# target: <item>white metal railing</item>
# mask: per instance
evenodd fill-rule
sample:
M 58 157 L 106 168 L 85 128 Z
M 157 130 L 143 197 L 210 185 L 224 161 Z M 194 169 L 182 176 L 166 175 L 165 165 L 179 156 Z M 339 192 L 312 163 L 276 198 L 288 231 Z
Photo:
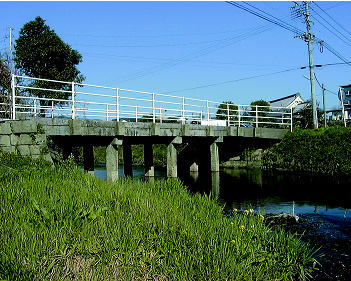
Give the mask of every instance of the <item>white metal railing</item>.
M 218 108 L 223 102 L 219 102 L 176 96 L 101 86 L 35 78 L 12 75 L 12 119 L 16 119 L 18 113 L 23 114 L 28 117 L 68 118 L 73 119 L 91 119 L 134 122 L 142 121 L 147 122 L 173 122 L 197 124 L 230 126 L 259 127 L 288 128 L 292 129 L 292 108 L 226 104 L 219 112 Z M 56 83 L 67 86 L 65 91 L 52 88 L 35 87 L 28 82 L 43 81 L 49 82 L 53 85 Z M 40 92 L 40 96 L 49 96 L 59 93 L 65 95 L 65 98 L 48 98 L 33 96 L 33 90 Z

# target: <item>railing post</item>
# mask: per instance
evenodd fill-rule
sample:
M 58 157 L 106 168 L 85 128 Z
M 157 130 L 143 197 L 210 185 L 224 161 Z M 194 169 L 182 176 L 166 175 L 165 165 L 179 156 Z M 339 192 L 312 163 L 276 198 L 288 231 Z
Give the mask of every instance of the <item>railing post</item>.
M 182 120 L 182 124 L 185 124 L 185 97 L 182 97 L 182 117 L 181 115 Z
M 290 120 L 291 118 L 291 123 L 290 127 L 291 133 L 293 130 L 293 108 L 290 108 L 290 117 L 291 115 Z
M 117 120 L 118 122 L 120 118 L 119 103 L 119 88 L 116 88 L 116 111 L 117 117 L 116 115 Z
M 34 111 L 34 116 L 36 119 L 37 115 L 37 100 L 35 97 L 33 101 Z
M 241 124 L 241 116 L 240 105 L 238 105 L 238 124 L 239 128 Z
M 255 108 L 256 112 L 255 111 L 256 115 L 256 127 L 258 127 L 258 107 L 256 104 Z
M 51 101 L 51 118 L 54 118 L 54 112 L 53 114 L 54 108 L 54 103 L 55 102 Z
M 162 108 L 160 108 L 159 111 L 160 119 L 160 123 L 162 123 Z
M 72 92 L 72 119 L 75 119 L 75 86 L 73 80 L 72 82 L 72 90 L 71 88 Z
M 135 110 L 135 119 L 137 123 L 138 121 L 138 107 L 136 107 Z
M 230 125 L 230 116 L 229 107 L 229 103 L 225 104 L 227 105 L 227 123 L 229 127 Z
M 16 112 L 15 114 L 16 109 L 15 100 L 15 86 L 16 88 L 15 81 L 15 76 L 16 75 L 12 74 L 11 85 L 12 83 L 12 119 L 15 119 L 16 117 Z
M 207 99 L 206 103 L 207 111 L 207 121 L 209 121 L 210 117 L 209 106 L 209 102 Z
M 109 121 L 109 107 L 107 102 L 106 107 L 106 121 Z
M 153 123 L 156 123 L 155 108 L 155 93 L 152 93 L 153 97 L 153 107 L 152 105 L 153 109 Z

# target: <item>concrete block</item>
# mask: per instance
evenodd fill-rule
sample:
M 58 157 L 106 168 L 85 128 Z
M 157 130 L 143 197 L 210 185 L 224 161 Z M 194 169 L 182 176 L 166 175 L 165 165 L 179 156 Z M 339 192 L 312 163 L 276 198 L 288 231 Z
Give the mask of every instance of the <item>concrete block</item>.
M 8 135 L 12 133 L 12 132 L 11 128 L 10 123 L 1 123 L 0 126 L 0 135 Z
M 16 135 L 12 134 L 11 136 L 10 134 L 10 139 L 11 145 L 15 146 L 15 145 L 19 144 L 20 140 L 20 137 Z
M 119 121 L 121 122 L 116 122 L 115 127 L 115 134 L 117 135 L 124 136 L 126 132 L 125 126 L 125 122 L 123 122 Z
M 190 128 L 189 124 L 185 124 L 181 125 L 181 132 L 182 136 L 189 136 L 190 134 Z
M 53 163 L 53 160 L 51 156 L 49 155 L 51 154 L 46 154 L 42 155 L 43 160 L 47 161 L 51 163 Z
M 35 120 L 27 120 L 25 121 L 15 121 L 11 122 L 12 132 L 15 134 L 36 133 L 37 131 L 37 126 L 36 122 L 33 121 Z
M 22 145 L 29 145 L 33 144 L 33 138 L 28 134 L 20 134 L 19 140 L 19 144 Z
M 38 144 L 46 143 L 47 139 L 47 136 L 44 134 L 37 134 L 35 137 L 35 143 Z
M 15 153 L 16 151 L 15 146 L 1 146 L 1 150 L 2 148 L 3 152 L 8 153 Z
M 247 127 L 238 127 L 238 136 L 245 137 L 255 137 L 255 128 Z
M 230 126 L 232 127 L 227 127 L 228 136 L 231 137 L 237 137 L 238 135 L 238 127 Z
M 150 135 L 153 136 L 160 135 L 160 123 L 151 123 L 150 130 Z
M 33 145 L 29 146 L 30 155 L 40 155 L 40 147 L 37 145 Z
M 18 145 L 20 146 L 16 146 L 18 147 L 18 152 L 19 150 L 20 155 L 25 156 L 30 156 L 30 150 L 28 145 Z
M 3 146 L 11 146 L 11 142 L 10 137 L 9 135 L 4 135 L 0 136 L 0 145 Z

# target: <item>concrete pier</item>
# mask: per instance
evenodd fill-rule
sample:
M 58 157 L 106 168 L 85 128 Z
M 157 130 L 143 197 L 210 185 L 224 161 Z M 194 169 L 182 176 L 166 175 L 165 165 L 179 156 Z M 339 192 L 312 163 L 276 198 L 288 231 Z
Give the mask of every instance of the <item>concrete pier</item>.
M 118 147 L 123 146 L 124 175 L 132 176 L 132 144 L 144 144 L 145 175 L 150 178 L 154 177 L 153 144 L 167 144 L 167 177 L 177 177 L 179 172 L 189 173 L 194 170 L 203 173 L 218 172 L 220 162 L 235 156 L 239 152 L 248 147 L 264 148 L 280 141 L 289 129 L 258 128 L 213 126 L 203 126 L 194 124 L 126 122 L 67 119 L 35 118 L 28 120 L 12 121 L 8 123 L 0 123 L 0 146 L 3 151 L 10 152 L 17 151 L 22 154 L 38 158 L 42 155 L 49 159 L 47 140 L 62 148 L 64 159 L 72 152 L 72 147 L 83 147 L 84 161 L 84 170 L 90 173 L 94 173 L 94 157 L 93 150 L 94 146 L 106 146 L 106 160 L 107 180 L 112 181 L 118 180 Z M 213 181 L 215 187 L 218 180 L 215 175 Z

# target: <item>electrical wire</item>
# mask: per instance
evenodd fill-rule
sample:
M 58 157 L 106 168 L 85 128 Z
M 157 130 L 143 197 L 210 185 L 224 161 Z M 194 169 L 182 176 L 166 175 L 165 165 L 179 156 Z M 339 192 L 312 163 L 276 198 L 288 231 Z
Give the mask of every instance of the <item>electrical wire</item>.
M 338 35 L 336 34 L 326 26 L 314 16 L 311 16 L 325 28 L 329 31 L 335 36 L 345 43 L 346 44 L 351 47 L 351 44 L 347 42 L 342 38 Z M 351 42 L 351 40 L 349 39 L 340 32 L 333 26 L 327 21 L 322 17 L 311 7 L 312 10 L 328 24 L 337 32 L 342 36 L 348 41 Z
M 163 94 L 168 94 L 178 92 L 180 92 L 192 90 L 204 88 L 221 85 L 230 83 L 242 81 L 252 79 L 268 76 L 279 74 L 296 70 L 300 70 L 301 68 L 302 67 L 298 67 L 296 68 L 288 69 L 286 70 L 269 73 L 258 75 L 247 77 L 222 82 L 211 84 L 200 86 L 190 88 L 179 90 L 162 93 Z
M 231 38 L 224 38 L 226 39 L 222 39 L 203 41 L 198 42 L 182 43 L 170 44 L 150 45 L 107 45 L 87 44 L 70 44 L 73 45 L 79 46 L 94 47 L 99 47 L 118 48 L 142 48 L 161 47 L 168 47 L 183 46 L 190 45 L 203 44 L 217 42 L 222 42 L 226 41 Z
M 259 28 L 257 28 L 252 32 L 251 32 L 234 37 L 228 39 L 197 51 L 178 57 L 167 62 L 161 64 L 157 66 L 145 69 L 140 71 L 125 75 L 117 79 L 113 79 L 113 83 L 120 83 L 128 81 L 134 79 L 156 72 L 191 60 L 217 50 L 228 46 L 245 39 L 266 31 L 271 29 L 275 26 L 266 25 Z
M 335 20 L 327 13 L 316 3 L 318 2 L 313 1 L 314 6 L 315 5 L 324 13 L 333 21 L 346 32 L 350 35 L 351 35 L 351 33 L 348 31 Z
M 276 20 L 275 17 L 272 16 L 264 12 L 264 13 L 268 15 L 269 16 L 266 16 L 253 10 L 238 3 L 236 2 L 228 1 L 226 2 L 230 4 L 246 11 L 263 19 L 270 22 L 282 27 L 288 30 L 298 34 L 303 34 L 305 33 L 301 30 L 279 19 Z M 345 62 L 347 62 L 347 64 L 351 66 L 351 65 L 346 58 L 345 58 L 328 44 L 324 41 L 316 37 L 314 37 L 314 41 L 319 43 L 321 44 L 332 53 L 340 59 Z M 248 5 L 252 6 L 251 4 Z

